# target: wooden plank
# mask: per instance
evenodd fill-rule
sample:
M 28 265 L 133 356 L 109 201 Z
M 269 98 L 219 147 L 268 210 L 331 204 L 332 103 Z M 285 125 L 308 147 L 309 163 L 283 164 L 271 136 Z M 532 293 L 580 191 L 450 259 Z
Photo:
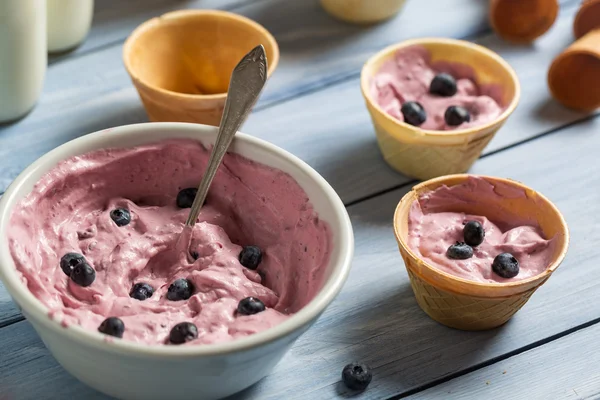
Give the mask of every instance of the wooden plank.
M 595 305 L 600 299 L 598 284 L 600 277 L 595 261 L 600 254 L 595 244 L 600 238 L 600 233 L 589 220 L 600 200 L 597 153 L 600 149 L 600 138 L 597 134 L 600 124 L 600 119 L 596 119 L 488 157 L 477 164 L 472 172 L 508 177 L 528 183 L 549 197 L 562 211 L 570 226 L 572 241 L 568 257 L 552 279 L 532 297 L 531 301 L 504 327 L 489 332 L 471 333 L 447 329 L 433 322 L 422 313 L 414 301 L 390 225 L 395 205 L 407 189 L 399 190 L 359 204 L 350 208 L 357 241 L 355 263 L 348 282 L 340 295 L 315 326 L 298 343 L 287 358 L 274 373 L 249 392 L 251 398 L 294 398 L 296 392 L 315 399 L 333 399 L 340 395 L 338 383 L 340 370 L 345 363 L 355 360 L 365 361 L 375 368 L 374 383 L 360 398 L 377 399 L 404 392 L 515 350 L 598 317 Z M 577 159 L 577 163 L 566 162 Z
M 485 27 L 485 6 L 477 0 L 447 0 L 440 7 L 437 0 L 424 0 L 409 3 L 403 13 L 393 20 L 381 25 L 367 28 L 344 24 L 334 20 L 324 13 L 315 1 L 297 1 L 278 0 L 255 2 L 236 11 L 252 18 L 263 24 L 275 34 L 280 44 L 282 53 L 280 66 L 270 81 L 261 101 L 262 106 L 294 96 L 301 92 L 330 85 L 336 80 L 351 72 L 355 74 L 371 53 L 392 42 L 416 35 L 434 35 L 460 37 L 476 33 Z M 26 118 L 12 125 L 0 127 L 0 157 L 7 157 L 0 167 L 0 194 L 25 166 L 47 151 L 75 137 L 97 130 L 122 124 L 146 121 L 146 116 L 121 62 L 121 46 L 113 46 L 66 62 L 57 63 L 49 67 L 43 95 L 34 111 Z M 302 123 L 302 137 L 306 139 L 318 122 L 309 115 Z M 302 104 L 303 112 L 315 112 L 326 104 L 313 104 L 308 108 Z M 267 131 L 262 137 L 279 136 L 282 132 Z M 262 122 L 261 129 L 268 129 L 270 122 L 253 116 Z M 438 4 L 439 13 L 429 15 L 434 4 Z M 293 115 L 297 110 L 283 109 L 283 115 Z M 431 24 L 418 23 L 425 18 L 431 18 Z
M 109 398 L 81 383 L 68 375 L 49 353 L 41 342 L 28 322 L 22 321 L 2 329 L 1 332 L 5 335 L 0 350 L 0 364 L 2 371 L 0 375 L 0 398 L 8 400 L 39 400 L 62 399 L 107 399 Z
M 74 50 L 69 52 L 53 55 L 49 59 L 50 63 L 61 61 L 90 52 L 103 47 L 123 41 L 136 26 L 149 19 L 173 10 L 193 8 L 209 9 L 213 8 L 218 9 L 233 10 L 242 5 L 249 3 L 253 0 L 129 0 L 125 1 L 119 0 L 95 0 L 94 5 L 94 14 L 90 31 L 84 43 Z
M 284 57 L 281 67 L 269 84 L 259 106 L 264 108 L 253 114 L 243 130 L 286 148 L 311 164 L 334 186 L 345 202 L 350 202 L 408 181 L 405 177 L 391 170 L 381 159 L 369 118 L 355 78 L 330 87 L 331 81 L 323 80 L 326 89 L 273 106 L 269 99 L 279 99 L 295 94 L 303 82 L 309 82 L 313 75 L 301 76 L 305 68 L 300 62 L 319 64 L 327 74 L 327 60 L 292 59 Z M 4 161 L 0 167 L 0 193 L 23 168 L 45 152 L 71 139 L 86 133 L 118 125 L 146 121 L 145 114 L 120 60 L 121 48 L 112 47 L 69 62 L 57 64 L 50 68 L 44 94 L 37 108 L 25 119 L 16 124 L 0 128 L 0 156 Z M 546 68 L 553 56 L 566 46 L 571 36 L 570 27 L 573 8 L 565 8 L 560 20 L 550 33 L 526 51 L 521 48 L 504 44 L 494 36 L 486 36 L 481 43 L 500 53 L 514 65 L 521 79 L 523 88 L 522 102 L 505 127 L 498 134 L 488 149 L 493 150 L 528 139 L 543 132 L 583 118 L 583 114 L 566 110 L 550 100 L 546 87 Z M 294 25 L 289 29 L 300 29 L 293 47 L 290 32 L 281 39 L 290 53 L 322 39 L 299 34 L 306 31 Z M 387 43 L 390 34 L 385 25 L 369 29 L 381 30 L 378 44 L 368 49 L 369 53 Z M 405 15 L 417 17 L 419 13 L 407 7 Z M 455 25 L 448 23 L 448 33 L 458 33 Z M 294 8 L 307 3 L 294 1 Z M 459 5 L 462 0 L 453 0 L 452 4 Z M 298 13 L 308 18 L 308 10 L 303 15 L 299 9 Z M 335 27 L 336 22 L 326 19 L 331 25 Z M 271 14 L 265 9 L 265 19 Z
M 600 118 L 488 157 L 476 164 L 472 172 L 508 177 L 525 182 L 546 195 L 560 208 L 569 224 L 572 236 L 571 246 L 566 260 L 556 273 L 509 323 L 499 329 L 486 332 L 463 332 L 446 328 L 433 322 L 416 306 L 390 224 L 395 206 L 408 187 L 350 207 L 357 242 L 355 262 L 350 277 L 341 294 L 314 327 L 302 337 L 284 362 L 279 365 L 274 373 L 249 391 L 248 397 L 262 399 L 299 398 L 299 393 L 310 399 L 334 399 L 348 394 L 339 388 L 340 369 L 347 363 L 356 360 L 367 362 L 375 368 L 374 382 L 360 399 L 378 399 L 400 394 L 500 356 L 594 319 L 598 317 L 596 304 L 600 301 L 600 272 L 596 267 L 600 251 L 595 244 L 600 240 L 600 233 L 590 221 L 600 200 L 598 188 L 600 167 L 596 155 L 600 148 Z M 522 381 L 522 377 L 515 375 L 514 379 Z
M 304 97 L 300 97 L 257 113 L 251 117 L 244 128 L 246 132 L 262 137 L 298 155 L 319 171 L 333 186 L 346 203 L 386 190 L 411 180 L 389 168 L 380 155 L 370 118 L 360 92 L 358 77 Z M 494 35 L 487 35 L 477 42 L 497 52 L 513 66 L 519 77 L 522 88 L 521 101 L 514 113 L 485 150 L 484 154 L 524 141 L 543 133 L 588 117 L 587 114 L 569 110 L 561 106 L 551 98 L 546 85 L 546 73 L 552 59 L 572 41 L 571 29 L 574 8 L 564 8 L 560 19 L 548 34 L 536 42 L 535 46 L 526 48 L 507 45 Z
M 600 334 L 600 325 L 595 325 L 537 348 L 440 385 L 407 398 L 411 400 L 442 398 L 463 399 L 506 399 L 519 400 L 542 399 L 566 399 L 579 400 L 600 398 L 600 375 L 597 371 L 597 367 L 600 362 L 600 344 L 597 339 Z
M 263 104 L 281 101 L 358 76 L 365 61 L 376 52 L 389 45 L 407 39 L 422 36 L 435 36 L 459 38 L 476 36 L 489 31 L 487 20 L 487 3 L 476 0 L 421 0 L 408 2 L 397 16 L 381 24 L 366 27 L 343 23 L 335 20 L 323 11 L 316 0 L 295 1 L 277 0 L 271 3 L 263 3 L 256 6 L 241 8 L 239 12 L 259 22 L 273 33 L 279 44 L 281 51 L 281 59 L 280 66 L 269 82 L 270 90 L 262 95 Z
M 263 104 L 287 99 L 350 79 L 356 80 L 358 89 L 358 78 L 363 64 L 375 53 L 388 46 L 410 38 L 431 37 L 475 38 L 490 32 L 488 24 L 488 3 L 476 0 L 423 0 L 407 2 L 403 10 L 395 18 L 379 25 L 364 27 L 341 23 L 332 19 L 319 8 L 316 0 L 309 0 L 302 2 L 291 2 L 287 0 L 279 0 L 275 3 L 262 4 L 258 7 L 243 8 L 238 11 L 256 20 L 270 30 L 278 41 L 282 51 L 281 66 L 271 79 L 269 92 L 263 95 Z M 572 25 L 572 17 L 579 4 L 579 0 L 561 0 L 561 19 L 566 18 Z M 539 42 L 531 47 L 515 47 L 496 40 L 498 47 L 505 52 L 512 51 L 522 55 L 538 48 Z M 559 43 L 572 43 L 571 27 L 566 38 L 559 39 Z M 529 53 L 528 61 L 533 62 L 535 57 Z
M 17 321 L 23 318 L 22 314 L 18 310 L 12 300 L 10 296 L 7 292 L 2 282 L 0 280 L 0 328 L 15 321 Z
M 600 165 L 596 162 L 600 147 L 600 117 L 485 158 L 476 164 L 474 172 L 508 177 L 525 182 L 546 195 L 560 208 L 569 224 L 572 237 L 571 248 L 564 264 L 511 321 L 501 328 L 485 332 L 464 332 L 446 328 L 430 320 L 418 307 L 413 297 L 392 230 L 391 221 L 395 206 L 408 187 L 382 195 L 349 208 L 356 237 L 356 255 L 349 279 L 341 293 L 315 325 L 299 340 L 272 374 L 238 398 L 283 399 L 305 398 L 318 399 L 333 399 L 348 395 L 338 384 L 341 368 L 347 363 L 358 359 L 374 366 L 375 376 L 372 386 L 359 398 L 378 399 L 400 394 L 514 351 L 597 318 L 597 305 L 600 300 L 600 270 L 596 267 L 600 252 L 596 245 L 600 240 L 600 232 L 589 219 L 600 212 Z M 37 387 L 58 388 L 72 386 L 74 379 L 52 368 L 44 372 L 51 364 L 45 351 L 40 348 L 36 355 L 43 357 L 21 363 L 19 354 L 12 357 L 17 360 L 5 367 L 0 361 L 0 384 L 9 370 L 20 371 L 11 382 L 22 382 L 18 389 L 25 390 L 30 374 L 36 371 L 34 386 L 22 393 L 39 393 Z M 24 321 L 16 336 L 9 328 L 0 329 L 0 354 L 12 348 L 25 352 L 36 342 L 35 334 Z

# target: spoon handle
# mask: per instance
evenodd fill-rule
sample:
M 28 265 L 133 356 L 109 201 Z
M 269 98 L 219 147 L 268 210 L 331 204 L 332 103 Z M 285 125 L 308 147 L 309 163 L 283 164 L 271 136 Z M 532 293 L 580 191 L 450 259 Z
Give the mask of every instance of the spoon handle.
M 207 168 L 199 186 L 187 220 L 185 225 L 190 227 L 194 226 L 207 195 L 209 188 L 221 162 L 236 133 L 249 114 L 257 100 L 265 84 L 267 77 L 267 63 L 265 51 L 263 45 L 258 45 L 241 59 L 233 71 L 231 77 L 223 114 L 215 144 L 209 159 Z

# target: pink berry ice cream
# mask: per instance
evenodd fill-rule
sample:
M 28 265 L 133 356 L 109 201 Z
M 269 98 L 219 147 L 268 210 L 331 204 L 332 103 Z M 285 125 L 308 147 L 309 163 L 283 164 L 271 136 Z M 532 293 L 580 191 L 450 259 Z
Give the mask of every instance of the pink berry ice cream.
M 206 203 L 192 232 L 190 251 L 166 260 L 167 250 L 173 247 L 184 225 L 194 193 L 207 164 L 210 152 L 199 143 L 191 140 L 171 140 L 134 148 L 96 151 L 61 162 L 43 177 L 14 210 L 8 235 L 12 256 L 26 286 L 50 311 L 50 316 L 67 327 L 74 324 L 115 337 L 147 344 L 207 344 L 229 341 L 265 330 L 285 320 L 307 304 L 321 287 L 332 244 L 330 227 L 318 217 L 302 188 L 288 174 L 234 154 L 227 154 L 212 184 Z
M 467 213 L 449 211 L 469 204 L 472 193 L 476 193 L 481 204 L 487 204 L 491 207 L 502 197 L 516 198 L 526 196 L 525 192 L 517 188 L 490 182 L 482 178 L 471 177 L 464 183 L 449 187 L 444 185 L 432 191 L 422 194 L 411 206 L 408 219 L 408 246 L 419 256 L 431 265 L 447 273 L 466 279 L 479 282 L 501 283 L 522 280 L 540 274 L 550 266 L 557 242 L 556 238 L 545 239 L 540 227 L 529 221 L 521 221 L 510 215 L 505 215 L 499 220 L 491 221 L 483 215 L 474 215 Z
M 429 51 L 422 46 L 415 45 L 398 51 L 393 58 L 385 62 L 372 79 L 370 86 L 371 95 L 376 103 L 387 113 L 396 119 L 427 130 L 442 130 L 465 129 L 481 125 L 494 121 L 502 114 L 506 107 L 502 103 L 502 88 L 495 85 L 478 85 L 472 68 L 468 65 L 441 61 L 432 62 Z

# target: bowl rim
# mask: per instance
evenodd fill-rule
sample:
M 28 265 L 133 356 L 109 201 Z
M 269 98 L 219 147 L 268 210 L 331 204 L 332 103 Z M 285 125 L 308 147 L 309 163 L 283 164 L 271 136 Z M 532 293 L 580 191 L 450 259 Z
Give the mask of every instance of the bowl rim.
M 333 232 L 339 234 L 339 262 L 333 265 L 331 274 L 315 297 L 300 310 L 281 323 L 267 330 L 229 342 L 213 344 L 184 346 L 149 345 L 126 340 L 116 339 L 74 324 L 64 328 L 59 321 L 49 318 L 49 309 L 36 298 L 23 283 L 14 263 L 9 248 L 6 232 L 15 205 L 22 198 L 16 198 L 18 190 L 24 185 L 38 182 L 31 176 L 40 168 L 50 169 L 56 164 L 52 161 L 57 157 L 61 160 L 93 150 L 82 150 L 88 145 L 100 145 L 108 135 L 113 138 L 117 135 L 143 138 L 148 128 L 169 132 L 172 139 L 183 138 L 176 134 L 191 131 L 198 133 L 198 140 L 217 134 L 217 127 L 198 124 L 173 122 L 127 124 L 84 135 L 63 144 L 43 155 L 25 169 L 10 185 L 0 200 L 0 276 L 8 292 L 22 309 L 27 317 L 32 316 L 34 320 L 57 333 L 70 339 L 101 350 L 142 357 L 177 359 L 221 355 L 261 347 L 291 334 L 316 320 L 342 289 L 349 273 L 354 252 L 354 238 L 351 222 L 345 206 L 335 191 L 323 177 L 305 162 L 287 151 L 261 139 L 240 132 L 236 133 L 236 141 L 263 148 L 288 162 L 299 171 L 309 176 L 310 180 L 322 191 L 336 213 L 335 218 L 340 222 L 339 226 L 331 226 Z M 169 138 L 165 137 L 140 143 L 155 143 Z
M 481 45 L 464 40 L 447 38 L 425 37 L 426 38 L 409 39 L 389 46 L 381 50 L 369 58 L 361 70 L 360 84 L 362 93 L 369 106 L 375 110 L 384 118 L 392 123 L 413 131 L 422 136 L 437 138 L 443 137 L 448 138 L 452 137 L 456 138 L 473 136 L 481 132 L 485 132 L 510 116 L 516 108 L 519 102 L 521 94 L 521 89 L 519 80 L 517 75 L 513 68 L 501 57 L 496 53 Z M 369 72 L 375 63 L 394 54 L 397 50 L 409 47 L 415 45 L 424 45 L 433 43 L 462 48 L 468 48 L 484 55 L 498 64 L 507 71 L 511 78 L 515 87 L 515 92 L 513 98 L 502 114 L 495 119 L 484 124 L 468 128 L 445 131 L 423 129 L 398 120 L 387 113 L 372 99 L 369 89 L 369 81 L 372 76 Z
M 555 271 L 565 258 L 570 242 L 570 235 L 568 227 L 563 215 L 553 202 L 539 192 L 515 180 L 507 178 L 502 178 L 488 175 L 468 174 L 453 174 L 435 178 L 422 182 L 415 186 L 402 197 L 395 210 L 393 220 L 394 233 L 398 243 L 413 259 L 418 260 L 432 273 L 440 276 L 449 283 L 456 283 L 473 287 L 495 290 L 530 286 L 534 282 L 545 279 Z M 431 185 L 440 186 L 456 180 L 457 182 L 450 185 L 451 186 L 462 183 L 470 177 L 483 179 L 493 183 L 498 182 L 522 189 L 526 191 L 535 193 L 538 197 L 550 207 L 558 217 L 561 225 L 564 236 L 564 242 L 553 262 L 542 272 L 526 279 L 505 283 L 493 282 L 479 282 L 470 280 L 453 275 L 435 267 L 422 257 L 416 254 L 405 241 L 400 234 L 398 223 L 400 216 L 400 210 L 402 205 L 409 201 L 414 202 L 419 193 L 427 190 Z
M 172 11 L 150 19 L 137 26 L 124 42 L 122 53 L 123 62 L 128 73 L 132 79 L 142 85 L 146 90 L 155 91 L 167 96 L 172 96 L 187 100 L 197 100 L 226 99 L 227 92 L 211 94 L 193 94 L 183 93 L 166 89 L 150 84 L 145 80 L 140 78 L 131 64 L 131 53 L 138 39 L 147 32 L 153 29 L 166 20 L 191 20 L 201 17 L 212 17 L 225 20 L 233 21 L 249 27 L 261 33 L 273 50 L 273 57 L 267 60 L 267 76 L 270 77 L 278 66 L 280 56 L 280 52 L 278 44 L 273 35 L 263 26 L 257 22 L 242 15 L 222 10 L 189 9 L 183 10 Z

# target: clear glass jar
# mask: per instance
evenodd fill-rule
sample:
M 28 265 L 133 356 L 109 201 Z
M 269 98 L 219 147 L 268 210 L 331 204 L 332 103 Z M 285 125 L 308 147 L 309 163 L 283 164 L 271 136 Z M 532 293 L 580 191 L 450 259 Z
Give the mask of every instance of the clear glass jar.
M 93 16 L 94 0 L 47 0 L 47 19 L 48 41 L 48 52 L 52 53 L 57 52 L 61 52 L 73 49 L 82 43 L 86 37 L 90 29 Z

